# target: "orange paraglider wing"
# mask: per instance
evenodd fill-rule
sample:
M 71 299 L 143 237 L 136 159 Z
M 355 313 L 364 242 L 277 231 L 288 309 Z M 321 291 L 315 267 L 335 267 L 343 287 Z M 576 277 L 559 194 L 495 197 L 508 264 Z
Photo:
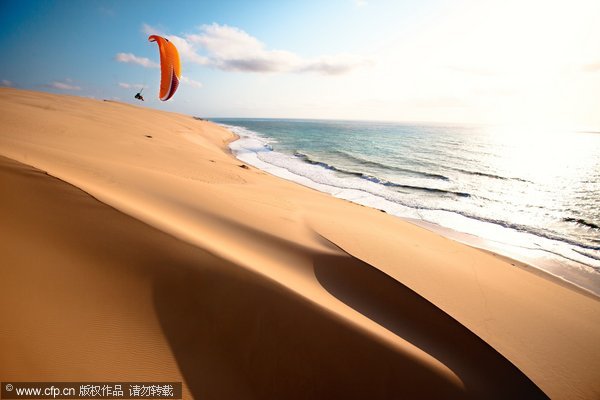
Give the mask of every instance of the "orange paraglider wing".
M 160 100 L 165 101 L 171 98 L 178 88 L 181 75 L 181 67 L 179 54 L 175 46 L 169 40 L 157 35 L 152 35 L 147 39 L 151 42 L 155 42 L 158 44 L 160 56 L 161 76 L 160 89 L 159 96 Z

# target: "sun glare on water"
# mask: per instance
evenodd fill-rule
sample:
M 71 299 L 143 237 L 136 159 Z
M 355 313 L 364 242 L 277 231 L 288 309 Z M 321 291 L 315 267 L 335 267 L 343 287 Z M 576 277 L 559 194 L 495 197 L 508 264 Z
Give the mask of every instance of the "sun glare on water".
M 564 179 L 568 181 L 569 177 L 573 177 L 593 168 L 598 156 L 594 150 L 592 134 L 580 133 L 541 126 L 531 126 L 509 127 L 489 127 L 486 132 L 492 142 L 502 150 L 502 158 L 492 158 L 490 162 L 495 162 L 494 168 L 503 171 L 510 176 L 521 176 L 538 183 L 557 184 L 556 179 Z

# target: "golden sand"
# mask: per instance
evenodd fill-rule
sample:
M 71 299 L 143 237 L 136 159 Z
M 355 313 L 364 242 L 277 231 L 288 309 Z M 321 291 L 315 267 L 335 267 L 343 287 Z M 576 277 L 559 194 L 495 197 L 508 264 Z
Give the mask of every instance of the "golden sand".
M 469 247 L 375 210 L 344 201 L 243 166 L 226 151 L 233 134 L 218 126 L 186 116 L 112 102 L 0 88 L 0 180 L 0 320 L 0 380 L 56 381 L 169 380 L 184 381 L 184 398 L 210 399 L 273 398 L 543 398 L 600 398 L 600 302 L 488 252 Z

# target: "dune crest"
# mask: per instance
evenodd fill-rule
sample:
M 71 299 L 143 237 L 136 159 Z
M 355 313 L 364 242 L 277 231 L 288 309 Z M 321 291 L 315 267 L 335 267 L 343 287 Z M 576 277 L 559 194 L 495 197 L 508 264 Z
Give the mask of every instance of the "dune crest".
M 0 154 L 42 170 L 94 196 L 11 160 L 2 160 L 2 187 L 9 187 L 11 195 L 3 198 L 3 253 L 13 268 L 3 266 L 3 315 L 24 316 L 2 334 L 1 348 L 14 349 L 3 354 L 0 365 L 19 364 L 19 368 L 0 370 L 2 378 L 39 380 L 41 375 L 66 379 L 110 379 L 116 368 L 130 371 L 132 375 L 185 381 L 185 393 L 196 398 L 389 398 L 394 396 L 432 398 L 593 398 L 599 393 L 600 349 L 600 301 L 519 268 L 492 254 L 470 248 L 380 212 L 352 204 L 276 178 L 252 168 L 243 168 L 225 149 L 232 133 L 211 123 L 184 116 L 116 103 L 0 88 Z M 40 309 L 60 315 L 59 321 L 41 320 L 36 331 L 27 315 Z M 80 323 L 101 328 L 84 330 L 88 335 L 66 343 L 62 335 Z M 32 276 L 43 277 L 26 296 L 17 289 Z M 115 312 L 115 335 L 105 328 Z M 24 335 L 40 345 L 34 346 L 18 340 Z M 140 356 L 150 349 L 158 356 L 149 359 Z M 35 252 L 46 261 L 28 257 Z M 90 357 L 75 362 L 80 353 Z

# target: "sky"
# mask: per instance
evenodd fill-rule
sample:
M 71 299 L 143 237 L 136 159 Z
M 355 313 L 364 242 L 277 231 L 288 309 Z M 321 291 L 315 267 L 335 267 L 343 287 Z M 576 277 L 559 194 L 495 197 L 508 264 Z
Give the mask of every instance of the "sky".
M 488 124 L 570 128 L 600 131 L 600 0 L 540 1 L 433 0 L 221 1 L 53 1 L 1 0 L 0 5 L 0 47 L 4 50 L 0 65 L 0 86 L 13 87 L 120 101 L 208 118 L 223 117 L 346 119 Z M 163 35 L 178 46 L 182 63 L 182 83 L 174 97 L 165 103 L 157 99 L 160 76 L 158 47 L 146 39 L 151 34 Z M 142 86 L 145 100 L 144 104 L 132 98 Z

